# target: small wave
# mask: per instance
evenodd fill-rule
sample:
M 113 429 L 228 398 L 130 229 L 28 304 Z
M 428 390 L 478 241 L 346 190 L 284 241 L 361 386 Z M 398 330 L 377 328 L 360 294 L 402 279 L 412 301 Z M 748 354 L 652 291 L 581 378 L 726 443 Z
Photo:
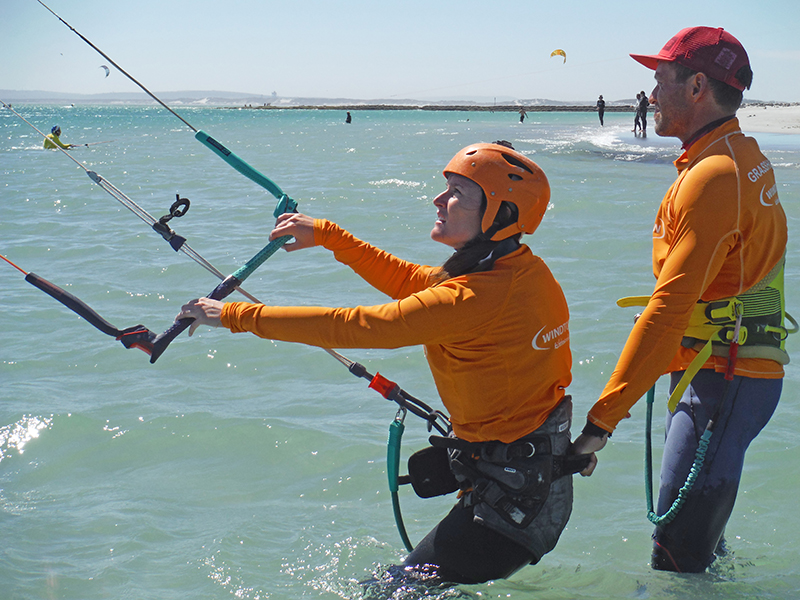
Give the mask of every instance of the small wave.
M 557 155 L 587 155 L 625 162 L 645 161 L 650 162 L 672 162 L 679 152 L 671 141 L 655 137 L 651 138 L 634 138 L 627 128 L 622 126 L 601 128 L 591 127 L 575 127 L 551 126 L 542 128 L 541 134 L 517 140 L 521 151 L 526 154 L 537 151 L 541 153 Z
M 388 186 L 412 188 L 417 188 L 423 185 L 422 182 L 410 181 L 406 181 L 399 179 L 393 178 L 391 179 L 387 179 L 375 181 L 370 181 L 368 184 L 378 186 Z
M 27 416 L 14 423 L 0 427 L 0 462 L 10 455 L 12 451 L 22 454 L 27 443 L 32 440 L 38 438 L 41 431 L 50 427 L 53 421 L 53 417 L 45 417 Z
M 208 578 L 230 593 L 234 598 L 250 600 L 260 600 L 269 598 L 269 594 L 261 589 L 246 585 L 242 579 L 241 574 L 238 573 L 218 557 L 221 552 L 217 552 L 203 561 L 203 566 L 208 569 Z

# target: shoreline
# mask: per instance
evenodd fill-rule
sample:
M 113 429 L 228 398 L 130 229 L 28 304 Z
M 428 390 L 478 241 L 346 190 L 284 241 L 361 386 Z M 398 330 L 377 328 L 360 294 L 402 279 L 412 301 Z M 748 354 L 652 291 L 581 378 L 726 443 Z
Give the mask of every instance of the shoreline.
M 596 107 L 592 105 L 472 105 L 405 105 L 383 104 L 353 104 L 267 105 L 222 106 L 217 108 L 224 110 L 317 110 L 340 111 L 415 111 L 484 112 L 509 112 L 518 113 L 523 110 L 528 113 L 547 112 L 596 112 Z M 741 127 L 745 132 L 764 133 L 800 134 L 800 104 L 766 103 L 744 104 L 737 112 Z M 634 113 L 634 106 L 610 106 L 606 105 L 605 113 Z
M 214 105 L 199 106 L 195 104 L 173 103 L 176 108 L 209 108 L 217 110 L 302 110 L 337 111 L 427 111 L 450 112 L 478 112 L 531 113 L 556 112 L 597 113 L 596 105 L 590 104 L 502 104 L 498 105 L 476 104 L 372 103 L 351 102 L 345 103 L 272 104 Z M 742 130 L 747 133 L 776 133 L 794 135 L 800 134 L 800 103 L 774 102 L 754 102 L 744 104 L 737 112 Z M 606 104 L 605 113 L 634 113 L 633 105 L 620 104 L 612 105 Z M 117 106 L 130 104 L 122 102 L 97 103 L 97 105 Z M 18 101 L 13 104 L 31 105 L 31 101 Z M 130 105 L 150 104 L 150 102 L 136 103 Z M 46 104 L 61 104 L 49 100 Z
M 224 106 L 218 108 L 225 110 L 315 110 L 358 111 L 370 110 L 391 111 L 412 111 L 416 110 L 425 111 L 476 112 L 514 112 L 519 113 L 522 109 L 526 112 L 596 112 L 596 107 L 592 105 L 463 105 L 456 104 L 450 105 L 444 105 L 380 104 L 351 104 L 275 105 L 268 104 L 264 105 Z M 605 112 L 634 112 L 634 106 L 606 106 Z

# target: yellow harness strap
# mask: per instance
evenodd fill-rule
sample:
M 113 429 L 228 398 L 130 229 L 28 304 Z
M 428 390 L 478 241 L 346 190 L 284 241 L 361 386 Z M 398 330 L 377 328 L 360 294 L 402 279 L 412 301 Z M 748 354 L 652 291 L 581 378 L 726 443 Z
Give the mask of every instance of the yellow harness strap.
M 708 340 L 707 342 L 692 361 L 685 371 L 679 382 L 670 395 L 668 401 L 668 410 L 673 414 L 683 394 L 690 383 L 699 370 L 712 355 L 712 340 Z
M 697 337 L 707 340 L 685 371 L 678 384 L 673 390 L 668 399 L 668 408 L 670 412 L 674 412 L 683 394 L 697 373 L 712 355 L 712 341 L 721 341 L 720 334 L 723 330 L 719 326 L 710 324 L 704 325 L 699 324 L 708 320 L 704 306 L 699 305 L 695 308 L 690 322 L 690 326 Z M 735 320 L 737 313 L 741 315 L 741 302 L 733 299 L 733 301 L 721 303 L 719 308 L 713 316 L 714 320 Z M 617 305 L 621 307 L 629 307 L 646 306 L 650 300 L 650 296 L 631 296 L 617 300 Z M 738 344 L 744 344 L 747 334 L 746 328 L 740 328 Z M 730 343 L 729 339 L 724 341 Z
M 616 301 L 617 306 L 624 308 L 631 307 L 640 306 L 645 307 L 649 302 L 651 296 L 631 296 L 627 297 L 621 298 Z

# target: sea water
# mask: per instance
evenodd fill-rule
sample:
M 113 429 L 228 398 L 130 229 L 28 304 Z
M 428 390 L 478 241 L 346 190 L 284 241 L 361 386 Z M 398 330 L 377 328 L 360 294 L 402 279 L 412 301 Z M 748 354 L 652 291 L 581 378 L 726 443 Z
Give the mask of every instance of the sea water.
M 363 581 L 406 555 L 395 526 L 386 478 L 386 437 L 397 409 L 319 349 L 209 329 L 177 339 L 154 366 L 142 352 L 123 347 L 23 280 L 23 275 L 4 263 L 0 267 L 0 599 L 225 599 L 360 598 Z M 632 323 L 632 312 L 615 307 L 617 297 L 651 292 L 650 237 L 654 212 L 676 173 L 671 161 L 681 152 L 675 139 L 633 137 L 630 114 L 607 114 L 604 128 L 592 113 L 532 113 L 521 125 L 514 113 L 394 111 L 353 111 L 353 124 L 344 124 L 344 111 L 252 110 L 176 107 L 188 122 L 213 136 L 280 185 L 308 215 L 334 220 L 358 236 L 408 260 L 439 265 L 450 251 L 428 239 L 435 216 L 432 200 L 445 184 L 440 170 L 459 148 L 476 141 L 507 140 L 545 169 L 552 187 L 552 203 L 539 230 L 525 241 L 549 264 L 570 304 L 576 434 L 612 370 Z M 732 552 L 703 575 L 656 573 L 649 568 L 651 525 L 647 522 L 643 479 L 644 401 L 636 405 L 599 456 L 600 465 L 592 478 L 575 478 L 574 513 L 555 551 L 505 581 L 432 590 L 391 589 L 395 598 L 436 597 L 587 599 L 797 598 L 800 593 L 798 438 L 800 369 L 788 364 L 782 400 L 773 419 L 748 451 L 740 492 L 726 534 Z M 219 281 L 171 247 L 58 151 L 43 151 L 41 136 L 7 109 L 0 112 L 0 247 L 8 259 L 75 294 L 120 329 L 141 323 L 158 332 L 167 327 L 184 301 L 209 293 Z M 187 214 L 168 223 L 221 272 L 231 273 L 267 243 L 275 199 L 210 153 L 177 118 L 157 106 L 18 106 L 13 107 L 43 132 L 59 123 L 64 141 L 79 144 L 69 155 L 113 184 L 156 218 L 165 215 L 177 194 L 192 201 Z M 277 253 L 246 281 L 245 289 L 268 304 L 346 306 L 381 303 L 386 300 L 321 248 Z M 797 266 L 800 186 L 800 137 L 759 134 L 757 138 L 773 164 L 790 230 L 786 284 L 789 312 L 800 312 L 800 270 Z M 437 408 L 441 407 L 420 347 L 391 350 L 350 350 L 343 352 Z M 400 496 L 410 539 L 417 542 L 451 506 L 453 497 L 422 500 L 403 487 Z M 421 420 L 408 416 L 402 458 L 425 445 L 427 433 Z M 666 381 L 660 381 L 654 430 L 656 460 L 660 459 Z M 787 345 L 793 355 L 800 347 L 792 338 Z

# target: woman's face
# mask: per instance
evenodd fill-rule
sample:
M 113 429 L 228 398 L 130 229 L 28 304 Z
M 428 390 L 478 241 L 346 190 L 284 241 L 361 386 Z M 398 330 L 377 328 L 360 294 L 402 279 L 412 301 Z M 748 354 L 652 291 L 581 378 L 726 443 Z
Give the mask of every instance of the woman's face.
M 430 235 L 433 240 L 447 245 L 457 250 L 464 246 L 464 244 L 481 233 L 483 191 L 477 183 L 461 175 L 450 173 L 447 177 L 447 189 L 436 197 L 433 202 L 437 210 L 437 219 Z

